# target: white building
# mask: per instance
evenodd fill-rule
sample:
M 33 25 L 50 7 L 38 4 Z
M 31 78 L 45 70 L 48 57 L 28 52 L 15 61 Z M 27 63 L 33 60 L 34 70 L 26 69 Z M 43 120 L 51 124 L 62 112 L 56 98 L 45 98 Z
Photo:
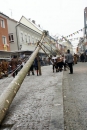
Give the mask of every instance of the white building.
M 18 34 L 16 35 L 20 35 L 17 37 L 20 37 L 18 41 L 19 43 L 19 50 L 21 47 L 21 51 L 22 50 L 30 49 L 28 50 L 33 51 L 35 49 L 35 45 L 37 44 L 35 44 L 39 39 L 40 41 L 43 31 L 44 30 L 40 28 L 40 25 L 36 25 L 35 21 L 33 19 L 32 21 L 28 19 L 23 16 L 22 16 L 20 20 L 20 22 L 18 26 L 17 25 L 17 30 Z M 54 46 L 51 44 L 56 44 L 55 41 L 55 39 L 54 39 L 48 35 L 43 42 L 43 43 L 46 47 L 46 48 L 45 47 L 43 47 L 48 54 L 49 52 L 48 50 L 51 50 L 49 51 L 51 51 Z M 39 51 L 44 53 L 43 50 L 41 50 Z M 50 47 L 48 44 L 46 43 L 50 43 Z M 47 48 L 49 49 L 47 50 L 47 49 L 46 49 Z
M 7 19 L 8 27 L 8 31 L 9 39 L 10 47 L 10 51 L 18 51 L 18 46 L 17 37 L 17 33 L 16 35 L 17 31 L 16 33 L 16 27 L 18 22 L 16 20 L 9 18 Z
M 37 45 L 36 43 L 40 40 L 43 32 L 43 29 L 40 28 L 40 24 L 38 27 L 36 24 L 34 20 L 31 20 L 33 21 L 27 19 L 23 16 L 22 16 L 19 22 L 18 22 L 14 20 L 9 18 L 8 20 L 8 24 L 9 40 L 11 48 L 11 51 L 20 51 L 18 50 L 24 51 L 28 51 L 33 52 L 35 48 Z M 49 37 L 49 33 L 48 36 L 44 39 L 43 43 L 46 47 L 46 49 L 43 45 L 44 50 L 45 48 L 46 53 L 50 53 L 49 50 L 52 51 L 54 49 L 55 49 L 56 46 L 54 45 L 56 44 L 55 39 L 50 36 Z M 44 53 L 44 51 L 42 49 L 38 52 Z
M 41 36 L 41 34 L 40 34 L 34 30 L 28 27 L 21 23 L 19 23 L 16 27 L 17 33 L 17 37 L 18 41 L 17 39 L 19 48 L 18 50 L 23 50 L 24 51 L 25 50 L 34 51 L 37 41 L 40 40 Z
M 70 43 L 66 41 L 65 41 L 61 43 L 63 44 L 62 45 L 66 46 L 66 50 L 68 50 L 68 48 L 73 55 L 73 45 Z

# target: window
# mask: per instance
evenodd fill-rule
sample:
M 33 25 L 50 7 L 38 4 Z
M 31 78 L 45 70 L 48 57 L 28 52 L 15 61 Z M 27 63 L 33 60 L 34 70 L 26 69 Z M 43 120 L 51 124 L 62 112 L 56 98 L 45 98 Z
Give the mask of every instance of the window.
M 1 19 L 0 22 L 2 28 L 5 28 L 5 24 L 4 20 Z
M 34 37 L 32 37 L 32 42 L 34 45 Z
M 36 37 L 36 42 L 37 44 L 38 40 Z
M 27 35 L 25 33 L 25 41 L 27 44 Z
M 10 33 L 9 36 L 9 42 L 14 42 L 14 40 L 13 33 Z
M 2 40 L 3 44 L 7 44 L 7 41 L 5 36 L 2 36 Z
M 28 34 L 28 43 L 30 43 L 30 36 Z
M 23 33 L 21 33 L 21 42 L 23 42 Z

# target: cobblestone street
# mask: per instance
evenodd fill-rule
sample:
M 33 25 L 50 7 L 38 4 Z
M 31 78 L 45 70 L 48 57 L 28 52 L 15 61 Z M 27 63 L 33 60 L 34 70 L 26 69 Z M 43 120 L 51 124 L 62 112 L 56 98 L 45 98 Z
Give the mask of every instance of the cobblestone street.
M 12 104 L 9 109 L 4 121 L 3 120 L 2 126 L 0 130 L 41 130 L 62 130 L 64 129 L 63 110 L 63 103 L 62 88 L 62 84 L 63 72 L 55 73 L 52 72 L 52 66 L 44 66 L 46 67 L 42 67 L 42 76 L 35 76 L 37 75 L 31 76 L 26 76 L 26 77 L 21 87 L 13 101 Z M 0 94 L 1 94 L 12 80 L 14 78 L 10 77 L 12 78 L 8 78 L 8 80 L 4 79 L 0 80 Z M 2 86 L 1 84 L 2 82 Z

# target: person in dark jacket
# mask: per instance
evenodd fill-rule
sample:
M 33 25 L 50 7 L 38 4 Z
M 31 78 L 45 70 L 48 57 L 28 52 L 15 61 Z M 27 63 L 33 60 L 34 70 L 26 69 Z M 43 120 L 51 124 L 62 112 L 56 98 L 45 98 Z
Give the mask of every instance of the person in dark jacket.
M 2 60 L 2 69 L 5 76 L 8 76 L 8 62 L 6 60 Z
M 68 74 L 73 74 L 73 56 L 70 52 L 70 50 L 67 50 L 66 60 L 70 69 L 70 73 Z
M 0 60 L 0 78 L 1 80 L 3 76 L 2 75 L 2 64 Z
M 34 74 L 34 63 L 33 63 L 30 68 L 28 72 L 28 76 L 30 76 L 30 73 L 31 71 L 33 76 Z
M 16 76 L 18 72 L 17 67 L 18 63 L 17 56 L 14 56 L 10 63 L 11 67 L 12 67 L 13 77 L 15 77 Z
M 37 72 L 37 77 L 38 75 L 38 57 L 36 57 L 34 61 L 34 65 L 35 69 Z
M 84 62 L 85 58 L 84 54 L 82 53 L 80 57 L 80 61 L 83 62 Z

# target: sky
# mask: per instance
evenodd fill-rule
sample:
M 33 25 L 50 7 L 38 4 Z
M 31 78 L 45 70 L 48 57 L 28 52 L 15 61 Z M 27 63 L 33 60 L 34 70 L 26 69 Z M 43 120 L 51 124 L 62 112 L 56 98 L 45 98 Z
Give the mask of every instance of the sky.
M 0 0 L 0 11 L 4 13 L 10 17 L 18 21 L 19 21 L 22 15 L 29 19 L 30 18 L 31 20 L 35 20 L 37 25 L 40 24 L 40 25 L 44 30 L 48 30 L 50 34 L 55 35 L 61 35 L 66 36 L 71 34 L 83 28 L 84 26 L 84 8 L 87 7 L 87 0 L 20 0 Z M 77 37 L 83 35 L 83 33 L 80 34 L 75 37 Z

